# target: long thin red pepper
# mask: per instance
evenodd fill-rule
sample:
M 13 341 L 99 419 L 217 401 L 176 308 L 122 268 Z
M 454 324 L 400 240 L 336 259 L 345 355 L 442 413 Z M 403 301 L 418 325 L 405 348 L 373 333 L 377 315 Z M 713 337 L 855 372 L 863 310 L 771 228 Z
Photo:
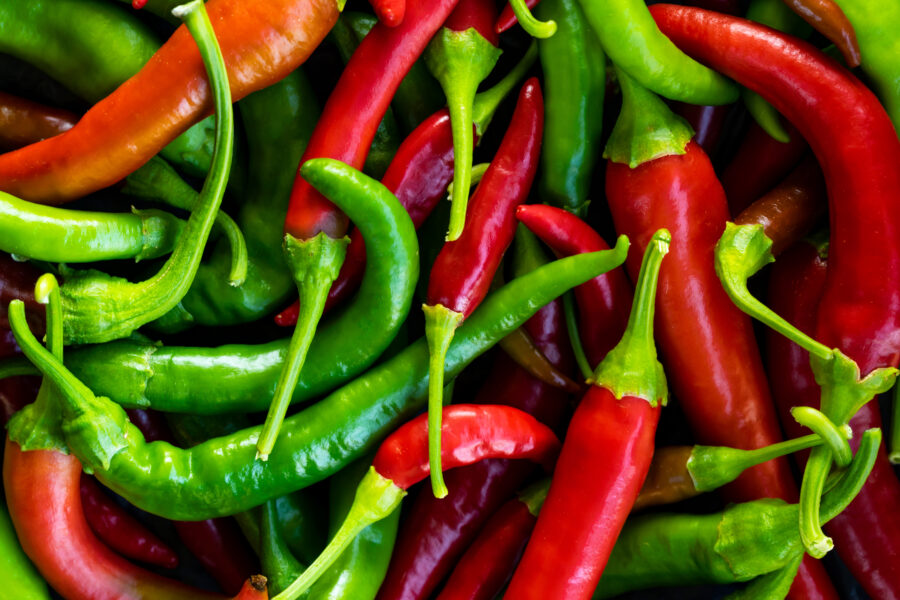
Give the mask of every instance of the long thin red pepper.
M 860 50 L 853 27 L 841 8 L 834 0 L 783 0 L 791 9 L 820 33 L 836 45 L 841 52 L 844 59 L 849 66 L 856 67 L 860 65 Z
M 625 329 L 633 297 L 632 290 L 623 270 L 615 269 L 575 288 L 575 294 L 579 308 L 579 327 L 585 352 L 590 365 L 595 367 L 618 341 Z M 545 205 L 524 205 L 517 208 L 516 217 L 543 241 L 560 257 L 608 249 L 608 245 L 598 233 L 581 219 L 565 210 Z
M 455 6 L 458 0 L 411 0 L 402 24 L 393 28 L 377 23 L 360 44 L 345 68 L 338 83 L 329 98 L 301 160 L 301 165 L 308 159 L 322 157 L 338 159 L 356 168 L 362 168 L 378 126 L 398 86 L 427 44 Z M 310 239 L 321 231 L 335 238 L 344 235 L 348 225 L 346 216 L 300 176 L 298 170 L 285 223 L 285 231 L 300 239 Z
M 513 240 L 516 226 L 515 207 L 526 200 L 536 173 L 543 130 L 543 99 L 538 81 L 532 77 L 522 87 L 510 125 L 495 156 L 473 196 L 466 220 L 468 226 L 457 240 L 445 243 L 432 268 L 427 294 L 427 304 L 423 307 L 430 355 L 429 374 L 429 413 L 431 420 L 432 487 L 436 496 L 442 497 L 447 494 L 440 463 L 440 421 L 442 401 L 444 359 L 455 330 L 464 319 L 471 314 L 485 297 L 505 251 Z
M 212 112 L 212 99 L 206 74 L 197 47 L 182 25 L 139 72 L 89 110 L 72 129 L 60 135 L 0 156 L 0 189 L 30 201 L 51 204 L 67 202 L 116 183 L 139 167 L 186 129 Z M 305 61 L 335 23 L 339 13 L 336 0 L 275 0 L 249 3 L 242 0 L 211 0 L 206 6 L 228 69 L 232 97 L 235 102 L 250 93 L 279 81 Z
M 829 195 L 831 230 L 828 271 L 818 310 L 815 337 L 829 347 L 837 347 L 857 363 L 863 375 L 878 367 L 896 366 L 900 357 L 900 214 L 896 209 L 900 200 L 900 144 L 889 119 L 876 97 L 846 70 L 808 44 L 766 28 L 710 12 L 658 4 L 651 10 L 662 31 L 688 53 L 758 92 L 797 127 L 810 144 L 824 172 Z M 882 449 L 873 475 L 855 501 L 830 527 L 836 546 L 854 575 L 874 598 L 900 598 L 900 523 L 895 510 L 900 504 L 900 482 L 887 471 L 887 457 Z M 857 441 L 862 428 L 881 425 L 877 406 L 869 402 L 851 422 Z M 878 542 L 869 542 L 877 531 Z
M 786 143 L 779 142 L 767 134 L 755 121 L 750 127 L 735 155 L 722 173 L 721 180 L 732 215 L 735 216 L 784 178 L 798 162 L 806 151 L 808 146 L 800 133 L 790 125 L 786 124 L 791 140 Z
M 634 304 L 625 333 L 617 346 L 610 351 L 595 371 L 592 386 L 582 399 L 569 425 L 547 497 L 531 538 L 506 593 L 510 598 L 525 599 L 565 598 L 571 600 L 591 597 L 620 530 L 640 490 L 653 454 L 655 431 L 661 409 L 667 398 L 665 378 L 656 356 L 653 325 L 659 270 L 672 239 L 667 231 L 661 229 L 649 241 L 637 280 Z
M 525 463 L 500 459 L 484 461 L 447 472 L 445 478 L 450 493 L 446 498 L 437 499 L 425 489 L 419 494 L 410 508 L 397 539 L 389 568 L 378 594 L 378 600 L 418 600 L 430 597 L 481 529 L 487 518 L 522 485 L 533 468 Z M 498 353 L 491 375 L 475 397 L 475 404 L 490 403 L 508 405 L 527 412 L 555 430 L 560 424 L 566 409 L 566 393 L 532 377 L 503 353 Z M 555 301 L 542 309 L 526 322 L 525 329 L 550 362 L 564 371 L 571 370 L 572 358 L 566 334 L 561 302 Z
M 636 119 L 651 119 L 654 125 L 625 122 L 619 138 L 615 129 L 606 152 L 612 156 L 607 166 L 606 193 L 617 232 L 628 235 L 638 248 L 644 248 L 650 235 L 663 226 L 671 231 L 674 240 L 670 254 L 661 270 L 657 338 L 675 396 L 679 397 L 692 430 L 700 443 L 751 449 L 766 446 L 782 439 L 750 319 L 731 303 L 713 269 L 713 251 L 728 219 L 728 205 L 709 159 L 683 126 L 656 97 L 626 79 L 622 81 L 626 101 L 631 103 Z M 798 492 L 786 461 L 782 459 L 754 467 L 724 489 L 729 500 L 748 500 L 764 497 L 776 497 L 795 502 Z M 798 598 L 835 598 L 836 594 L 820 564 L 806 559 L 794 586 Z M 645 132 L 656 140 L 667 139 L 665 148 L 635 143 L 629 131 Z M 635 255 L 626 265 L 633 278 L 638 267 Z
M 91 476 L 84 474 L 80 482 L 80 496 L 84 509 L 85 517 L 93 532 L 109 547 L 128 558 L 171 569 L 177 566 L 178 558 L 174 551 L 154 534 L 148 530 L 109 496 Z

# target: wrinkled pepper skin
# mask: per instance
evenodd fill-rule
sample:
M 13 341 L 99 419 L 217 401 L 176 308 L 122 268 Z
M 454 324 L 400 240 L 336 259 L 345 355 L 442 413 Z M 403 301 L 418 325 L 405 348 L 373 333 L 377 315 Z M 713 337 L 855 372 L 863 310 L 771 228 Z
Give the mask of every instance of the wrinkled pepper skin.
M 842 349 L 866 374 L 877 367 L 897 365 L 900 354 L 900 215 L 896 210 L 900 197 L 900 143 L 888 116 L 872 92 L 836 63 L 808 44 L 757 25 L 713 13 L 658 4 L 651 9 L 659 25 L 681 48 L 758 92 L 797 127 L 810 144 L 824 172 L 828 190 L 831 227 L 828 271 L 817 314 L 815 338 L 825 345 Z M 900 524 L 892 507 L 900 506 L 900 484 L 895 477 L 878 477 L 886 468 L 886 455 L 882 452 L 874 474 L 852 506 L 830 528 L 836 547 L 869 594 L 879 598 L 900 598 Z M 876 403 L 868 403 L 850 423 L 858 440 L 861 426 L 872 427 L 881 422 Z M 868 544 L 873 522 L 886 544 Z
M 0 189 L 27 200 L 48 204 L 63 203 L 113 184 L 140 166 L 190 126 L 212 112 L 212 96 L 199 53 L 185 27 L 180 27 L 140 71 L 89 110 L 73 128 L 63 134 L 0 156 Z M 338 10 L 334 0 L 283 0 L 250 4 L 236 0 L 212 0 L 207 7 L 228 68 L 232 97 L 236 101 L 285 77 L 309 56 L 337 19 Z

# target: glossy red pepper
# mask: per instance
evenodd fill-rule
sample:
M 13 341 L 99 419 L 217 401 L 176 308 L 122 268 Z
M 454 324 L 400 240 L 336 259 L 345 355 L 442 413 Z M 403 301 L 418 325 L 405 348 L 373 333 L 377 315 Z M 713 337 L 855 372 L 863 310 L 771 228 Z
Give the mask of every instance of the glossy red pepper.
M 451 471 L 444 475 L 450 495 L 440 500 L 427 490 L 421 491 L 411 506 L 398 536 L 389 568 L 378 594 L 378 600 L 409 600 L 429 598 L 478 533 L 489 516 L 519 488 L 532 471 L 531 466 L 521 461 L 487 460 Z M 473 400 L 477 404 L 487 403 L 509 405 L 534 415 L 537 419 L 555 429 L 561 423 L 566 407 L 566 394 L 532 377 L 503 353 L 498 353 L 491 375 Z M 526 322 L 525 329 L 550 362 L 564 371 L 571 369 L 572 363 L 560 301 L 556 301 L 544 307 Z
M 786 143 L 779 142 L 767 134 L 756 122 L 752 123 L 737 152 L 721 175 L 721 182 L 724 189 L 732 215 L 737 215 L 753 202 L 784 178 L 799 161 L 808 148 L 807 144 L 800 133 L 790 125 L 785 124 L 791 140 Z
M 178 563 L 178 556 L 164 542 L 146 528 L 102 490 L 99 484 L 89 475 L 83 473 L 80 483 L 80 495 L 86 519 L 92 530 L 105 544 L 125 557 L 166 568 L 175 568 Z
M 710 12 L 658 4 L 650 9 L 661 29 L 683 50 L 758 92 L 798 128 L 810 144 L 824 172 L 829 195 L 831 230 L 828 271 L 818 310 L 815 338 L 828 346 L 839 348 L 857 363 L 863 375 L 878 367 L 897 365 L 900 354 L 900 215 L 896 210 L 900 197 L 900 144 L 889 118 L 873 93 L 838 64 L 808 44 L 763 27 Z M 900 504 L 900 484 L 894 476 L 878 476 L 885 472 L 886 456 L 882 450 L 876 469 L 856 501 L 830 527 L 836 546 L 853 573 L 870 595 L 880 598 L 900 598 L 900 523 L 893 508 Z M 876 427 L 881 423 L 876 404 L 868 403 L 851 422 L 857 440 L 862 427 Z M 868 538 L 876 529 L 883 544 L 870 544 Z
M 379 21 L 389 27 L 396 27 L 402 23 L 404 19 L 406 10 L 406 0 L 370 0 L 370 3 Z
M 624 331 L 633 298 L 631 285 L 622 269 L 615 269 L 575 288 L 575 293 L 579 308 L 579 328 L 582 333 L 581 340 L 590 365 L 595 367 L 618 341 Z M 524 205 L 517 208 L 516 217 L 554 251 L 560 257 L 608 249 L 608 245 L 598 233 L 581 219 L 565 210 L 545 205 Z
M 378 126 L 403 78 L 459 0 L 412 0 L 408 5 L 402 24 L 393 28 L 377 23 L 360 44 L 345 68 L 324 109 L 302 158 L 300 164 L 311 158 L 324 157 L 338 159 L 356 168 L 362 168 Z M 344 235 L 348 224 L 346 216 L 300 176 L 298 170 L 285 223 L 285 231 L 300 239 L 310 239 L 321 231 L 335 238 Z
M 513 240 L 516 228 L 515 207 L 526 200 L 536 173 L 543 130 L 543 99 L 537 79 L 531 78 L 522 87 L 511 122 L 496 154 L 473 195 L 466 219 L 467 226 L 459 238 L 444 245 L 431 270 L 424 312 L 430 356 L 429 375 L 429 414 L 432 420 L 431 456 L 433 461 L 431 472 L 433 492 L 440 497 L 447 495 L 440 463 L 440 420 L 442 401 L 444 360 L 450 342 L 458 325 L 474 311 L 486 295 L 505 251 Z
M 663 258 L 669 251 L 671 236 L 661 229 L 649 239 L 636 282 L 635 298 L 624 336 L 616 347 L 610 351 L 595 371 L 591 387 L 581 400 L 569 425 L 548 493 L 533 533 L 506 593 L 510 598 L 523 599 L 565 598 L 571 600 L 591 598 L 616 539 L 639 492 L 650 466 L 659 414 L 668 394 L 662 367 L 657 360 L 653 331 L 658 279 Z

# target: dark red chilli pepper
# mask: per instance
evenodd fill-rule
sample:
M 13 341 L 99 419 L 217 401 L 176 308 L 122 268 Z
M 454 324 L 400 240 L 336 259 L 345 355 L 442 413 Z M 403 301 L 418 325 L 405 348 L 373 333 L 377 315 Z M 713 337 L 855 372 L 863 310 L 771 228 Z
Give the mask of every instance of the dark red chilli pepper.
M 673 109 L 687 121 L 695 132 L 694 141 L 699 144 L 708 155 L 713 156 L 723 133 L 723 128 L 728 112 L 732 108 L 728 105 L 714 106 L 707 105 L 703 106 L 678 102 Z
M 402 24 L 394 29 L 377 23 L 360 44 L 345 68 L 324 109 L 301 160 L 301 165 L 310 158 L 324 157 L 338 159 L 358 169 L 362 167 L 379 124 L 403 78 L 455 6 L 458 0 L 413 0 L 408 5 Z M 332 237 L 341 237 L 347 229 L 347 218 L 297 173 L 285 224 L 285 231 L 300 239 L 308 239 L 323 231 Z
M 860 50 L 853 27 L 841 8 L 834 0 L 784 0 L 786 4 L 798 15 L 824 36 L 837 46 L 847 64 L 852 67 L 860 66 Z
M 447 498 L 437 499 L 427 490 L 421 491 L 410 508 L 396 542 L 390 565 L 379 592 L 378 600 L 409 600 L 429 598 L 478 533 L 489 516 L 521 486 L 532 470 L 531 466 L 520 462 L 499 459 L 484 461 L 447 472 L 445 478 L 449 491 Z M 504 354 L 499 352 L 488 380 L 480 389 L 473 402 L 509 405 L 534 415 L 537 419 L 555 429 L 560 424 L 566 409 L 566 394 L 531 376 Z M 552 364 L 565 372 L 571 369 L 572 361 L 566 335 L 561 302 L 555 301 L 541 309 L 523 327 Z
M 708 158 L 698 145 L 690 140 L 691 133 L 660 100 L 624 77 L 623 100 L 632 104 L 630 113 L 637 119 L 653 119 L 657 125 L 648 129 L 645 121 L 617 123 L 607 147 L 606 191 L 617 232 L 628 235 L 639 249 L 654 231 L 664 226 L 672 232 L 674 243 L 661 272 L 657 339 L 670 377 L 671 388 L 682 404 L 692 430 L 701 444 L 751 449 L 771 445 L 782 438 L 750 320 L 730 301 L 716 275 L 713 263 L 714 248 L 728 221 L 728 205 Z M 740 501 L 772 496 L 796 502 L 797 490 L 786 460 L 778 459 L 750 469 L 723 490 L 729 499 Z M 835 596 L 825 572 L 816 561 L 805 560 L 795 584 L 803 586 L 807 598 Z M 645 132 L 666 143 L 643 145 L 632 137 L 631 131 Z M 636 255 L 627 265 L 630 274 L 637 274 Z
M 506 593 L 511 599 L 564 598 L 571 600 L 591 598 L 616 539 L 635 500 L 650 466 L 659 414 L 668 394 L 662 367 L 657 360 L 653 331 L 658 276 L 664 256 L 668 253 L 671 237 L 667 231 L 659 230 L 648 243 L 636 283 L 635 300 L 625 333 L 617 346 L 610 351 L 594 372 L 591 388 L 582 399 L 569 425 L 550 488 L 531 538 Z
M 421 415 L 400 427 L 383 442 L 376 453 L 372 466 L 359 485 L 347 518 L 324 550 L 308 569 L 282 593 L 287 598 L 297 598 L 311 586 L 340 555 L 363 528 L 386 517 L 398 508 L 409 487 L 428 477 L 431 461 L 429 455 L 429 415 Z M 559 451 L 559 440 L 551 430 L 523 411 L 508 406 L 459 404 L 445 407 L 442 421 L 443 435 L 447 442 L 442 448 L 442 464 L 448 468 L 460 467 L 490 458 L 527 459 L 551 470 Z
M 167 568 L 175 568 L 178 563 L 177 555 L 161 540 L 146 528 L 102 490 L 99 484 L 89 475 L 83 473 L 80 483 L 80 495 L 86 518 L 93 532 L 109 547 L 128 558 Z
M 8 151 L 54 136 L 71 128 L 78 119 L 76 115 L 65 110 L 46 106 L 21 98 L 0 92 L 0 151 Z
M 440 423 L 445 355 L 456 329 L 465 318 L 470 315 L 485 297 L 505 251 L 513 239 L 516 227 L 515 207 L 526 200 L 537 169 L 543 128 L 543 99 L 537 79 L 531 78 L 523 86 L 509 127 L 494 158 L 473 195 L 466 221 L 469 225 L 458 239 L 445 244 L 432 267 L 427 294 L 427 304 L 423 306 L 430 355 L 429 372 L 429 413 L 431 420 L 432 489 L 437 497 L 444 497 L 447 493 L 440 466 Z
M 808 156 L 779 184 L 741 212 L 734 220 L 736 224 L 761 224 L 767 236 L 772 242 L 772 254 L 777 257 L 782 251 L 791 246 L 810 231 L 827 208 L 827 198 L 823 175 L 813 156 Z
M 591 367 L 596 366 L 618 341 L 624 331 L 633 298 L 631 286 L 623 270 L 615 269 L 575 288 L 575 293 L 579 308 L 579 327 L 586 355 Z M 524 205 L 517 208 L 516 217 L 554 251 L 559 257 L 608 249 L 608 245 L 598 233 L 581 219 L 565 210 L 545 205 Z
M 829 195 L 831 229 L 828 272 L 818 308 L 815 338 L 827 346 L 839 348 L 858 364 L 863 375 L 879 367 L 897 365 L 900 352 L 900 216 L 896 209 L 900 200 L 900 144 L 889 118 L 875 96 L 848 72 L 809 44 L 769 29 L 715 13 L 658 4 L 651 11 L 659 26 L 679 47 L 760 94 L 799 129 L 810 144 L 824 172 Z M 894 509 L 900 502 L 900 483 L 892 474 L 885 476 L 886 455 L 882 449 L 872 475 L 855 502 L 830 527 L 836 546 L 854 575 L 874 598 L 900 598 L 900 524 Z M 880 423 L 877 405 L 869 402 L 851 422 L 857 441 L 863 427 L 877 427 Z M 879 542 L 871 541 L 877 530 Z
M 807 143 L 793 126 L 785 124 L 790 136 L 790 141 L 786 143 L 779 142 L 767 134 L 755 121 L 750 127 L 736 154 L 722 173 L 721 180 L 732 215 L 737 215 L 753 202 L 784 178 L 799 161 L 808 148 Z

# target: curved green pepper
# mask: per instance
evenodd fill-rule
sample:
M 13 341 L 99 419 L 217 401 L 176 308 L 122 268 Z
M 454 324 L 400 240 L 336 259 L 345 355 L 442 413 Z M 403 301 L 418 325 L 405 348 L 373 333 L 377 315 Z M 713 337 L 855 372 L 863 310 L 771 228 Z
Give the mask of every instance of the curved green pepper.
M 207 441 L 185 451 L 163 442 L 146 443 L 138 429 L 131 425 L 121 407 L 92 393 L 40 345 L 27 328 L 23 303 L 14 300 L 9 307 L 9 320 L 25 354 L 39 366 L 53 382 L 66 416 L 63 427 L 69 447 L 106 485 L 137 506 L 158 515 L 181 520 L 198 520 L 241 512 L 270 499 L 319 482 L 374 448 L 390 431 L 423 407 L 428 383 L 428 350 L 424 339 L 308 408 L 285 420 L 279 441 L 267 462 L 255 460 L 259 426 Z M 628 244 L 623 237 L 614 250 L 580 255 L 558 260 L 510 283 L 487 298 L 457 332 L 446 358 L 447 379 L 453 379 L 463 368 L 542 307 L 563 292 L 623 263 Z
M 140 70 L 162 44 L 150 28 L 126 10 L 103 0 L 1 0 L 0 5 L 0 52 L 7 53 L 36 66 L 86 101 L 93 103 L 103 98 Z M 192 127 L 163 149 L 162 155 L 192 175 L 201 177 L 210 169 L 214 135 L 213 119 L 208 118 Z

